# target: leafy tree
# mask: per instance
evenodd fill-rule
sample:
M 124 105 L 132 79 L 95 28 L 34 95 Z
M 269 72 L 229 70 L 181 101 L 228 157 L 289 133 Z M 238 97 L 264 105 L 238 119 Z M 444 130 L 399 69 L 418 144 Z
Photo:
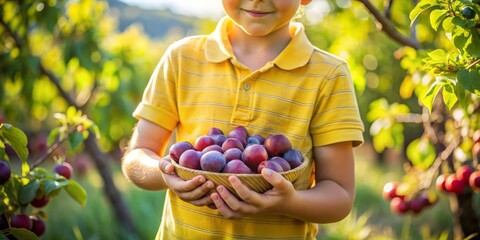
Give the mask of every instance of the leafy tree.
M 72 198 L 82 206 L 86 205 L 86 192 L 75 180 L 71 179 L 73 171 L 70 164 L 63 158 L 56 159 L 56 163 L 51 171 L 39 166 L 65 142 L 69 143 L 70 149 L 76 149 L 79 144 L 88 137 L 90 128 L 98 134 L 98 128 L 85 115 L 71 107 L 66 114 L 56 114 L 59 126 L 52 131 L 50 135 L 49 148 L 35 161 L 30 164 L 27 160 L 29 153 L 27 146 L 28 139 L 23 131 L 7 123 L 0 123 L 0 200 L 0 238 L 29 239 L 37 239 L 45 233 L 47 227 L 44 221 L 49 216 L 42 209 L 63 190 Z M 13 169 L 18 165 L 21 169 Z
M 480 151 L 479 132 L 480 126 L 480 4 L 478 0 L 431 0 L 413 1 L 409 13 L 411 31 L 405 31 L 405 26 L 397 23 L 391 17 L 392 9 L 402 9 L 405 5 L 392 0 L 386 1 L 384 6 L 365 0 L 357 0 L 370 12 L 380 29 L 403 47 L 396 51 L 402 67 L 408 72 L 398 88 L 401 96 L 416 96 L 420 110 L 417 114 L 408 106 L 396 101 L 390 103 L 385 97 L 371 102 L 367 118 L 372 122 L 370 129 L 373 136 L 373 143 L 378 151 L 406 144 L 406 156 L 409 162 L 405 166 L 405 177 L 399 181 L 387 183 L 384 189 L 384 196 L 391 201 L 392 210 L 402 214 L 409 212 L 419 213 L 427 206 L 435 203 L 438 194 L 450 194 L 451 209 L 457 225 L 454 231 L 456 237 L 477 237 L 480 230 L 475 194 L 478 190 L 477 179 L 479 169 L 478 162 Z M 421 136 L 406 143 L 403 138 L 406 123 L 420 123 L 423 128 Z M 382 6 L 384 13 L 379 10 Z
M 23 1 L 0 0 L 0 96 L 0 115 L 3 120 L 25 131 L 27 137 L 32 143 L 45 146 L 46 137 L 55 127 L 55 113 L 64 112 L 71 106 L 84 112 L 97 126 L 102 139 L 95 139 L 91 134 L 79 148 L 89 154 L 102 178 L 106 196 L 109 200 L 119 222 L 125 230 L 134 236 L 137 234 L 131 216 L 120 192 L 112 179 L 111 167 L 112 159 L 119 159 L 127 138 L 131 132 L 134 120 L 131 116 L 134 106 L 138 101 L 155 63 L 165 46 L 152 44 L 139 27 L 133 26 L 120 33 L 116 29 L 116 21 L 107 15 L 108 4 L 104 1 L 87 0 L 77 1 L 35 1 L 31 0 Z M 36 152 L 31 152 L 31 157 L 35 156 Z

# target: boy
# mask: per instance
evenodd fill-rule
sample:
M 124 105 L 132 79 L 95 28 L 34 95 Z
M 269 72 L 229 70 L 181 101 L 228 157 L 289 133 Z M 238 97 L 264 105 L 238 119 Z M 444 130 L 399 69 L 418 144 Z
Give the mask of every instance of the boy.
M 343 61 L 312 46 L 306 36 L 302 24 L 291 22 L 300 6 L 311 2 L 307 0 L 221 0 L 227 16 L 220 20 L 215 31 L 207 36 L 195 36 L 183 39 L 171 45 L 157 66 L 146 88 L 143 99 L 133 114 L 139 120 L 122 163 L 125 176 L 138 187 L 149 190 L 168 190 L 161 224 L 157 239 L 315 239 L 318 230 L 316 223 L 336 222 L 346 217 L 352 209 L 355 191 L 353 147 L 363 143 L 363 128 L 347 64 Z M 238 199 L 223 186 L 217 186 L 200 175 L 188 181 L 181 180 L 174 172 L 174 167 L 161 155 L 166 155 L 165 150 L 173 131 L 176 131 L 176 141 L 193 141 L 212 127 L 217 127 L 227 132 L 239 125 L 245 126 L 250 133 L 264 136 L 281 133 L 289 137 L 294 147 L 300 150 L 308 158 L 314 158 L 314 169 L 305 174 L 314 174 L 314 181 L 305 183 L 307 190 L 297 190 L 276 172 L 264 169 L 261 174 L 274 188 L 262 194 L 250 191 L 235 176 L 229 179 L 238 194 Z M 207 194 L 214 186 L 218 192 Z

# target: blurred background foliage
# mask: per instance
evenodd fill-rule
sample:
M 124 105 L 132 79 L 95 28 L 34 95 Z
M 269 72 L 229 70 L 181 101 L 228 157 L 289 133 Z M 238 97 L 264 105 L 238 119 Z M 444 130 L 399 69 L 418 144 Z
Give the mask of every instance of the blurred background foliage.
M 11 123 L 25 131 L 29 137 L 30 161 L 44 149 L 46 136 L 53 127 L 53 113 L 63 112 L 71 105 L 75 105 L 98 125 L 102 137 L 98 140 L 99 148 L 109 157 L 100 161 L 111 162 L 114 183 L 126 199 L 127 211 L 131 212 L 136 224 L 139 239 L 152 239 L 159 223 L 163 204 L 163 193 L 143 192 L 127 183 L 121 174 L 118 164 L 135 123 L 131 114 L 138 103 L 151 73 L 167 46 L 176 40 L 192 34 L 207 34 L 215 28 L 216 19 L 185 16 L 161 9 L 143 9 L 117 1 L 82 0 L 78 1 L 50 0 L 28 0 L 22 1 L 0 0 L 0 116 L 2 121 Z M 359 1 L 343 0 L 315 1 L 306 8 L 302 19 L 313 44 L 347 60 L 352 71 L 362 118 L 366 126 L 365 136 L 366 142 L 357 152 L 358 158 L 357 177 L 359 181 L 354 212 L 345 220 L 337 224 L 324 225 L 319 237 L 323 239 L 367 239 L 373 237 L 387 239 L 437 239 L 441 236 L 451 236 L 452 221 L 446 200 L 441 197 L 440 204 L 418 216 L 395 216 L 390 211 L 388 205 L 381 197 L 382 185 L 391 179 L 400 178 L 405 160 L 402 152 L 410 141 L 419 137 L 422 132 L 421 124 L 399 125 L 392 128 L 393 134 L 380 138 L 375 150 L 370 132 L 373 120 L 367 116 L 373 107 L 386 112 L 398 113 L 422 112 L 414 87 L 429 77 L 417 72 L 417 56 L 423 52 L 399 44 L 380 31 L 367 10 Z M 50 212 L 45 239 L 127 239 L 131 238 L 117 222 L 110 203 L 102 191 L 104 187 L 98 172 L 94 170 L 92 153 L 77 155 L 62 152 L 76 169 L 76 176 L 87 190 L 89 198 L 85 209 L 60 200 L 49 205 L 46 211 Z M 415 1 L 395 1 L 391 11 L 383 8 L 385 0 L 371 0 L 372 4 L 382 11 L 388 12 L 395 27 L 404 34 L 414 36 L 426 48 L 453 48 L 440 29 L 437 33 L 431 29 L 427 18 L 420 16 L 413 32 L 410 28 L 409 14 Z

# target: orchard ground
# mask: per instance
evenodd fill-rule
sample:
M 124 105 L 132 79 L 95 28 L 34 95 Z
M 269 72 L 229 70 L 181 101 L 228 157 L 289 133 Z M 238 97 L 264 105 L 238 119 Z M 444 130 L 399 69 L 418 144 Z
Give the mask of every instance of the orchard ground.
M 384 160 L 385 164 L 380 164 L 375 160 L 376 156 L 369 144 L 365 144 L 361 147 L 356 149 L 356 168 L 357 188 L 354 209 L 348 217 L 339 223 L 321 225 L 318 239 L 437 239 L 443 234 L 448 234 L 448 239 L 452 239 L 454 221 L 448 206 L 448 195 L 439 193 L 439 202 L 435 205 L 416 215 L 409 214 L 401 216 L 391 212 L 389 204 L 382 196 L 382 190 L 385 183 L 394 180 L 400 180 L 403 175 L 402 164 L 397 153 L 393 152 L 384 155 L 391 160 Z M 62 202 L 62 204 L 49 204 L 45 210 L 49 216 L 47 223 L 48 228 L 42 239 L 132 239 L 116 222 L 115 217 L 103 192 L 102 180 L 93 167 L 82 177 L 74 176 L 88 192 L 88 200 L 84 209 L 70 199 L 63 193 L 52 202 Z M 124 194 L 130 211 L 133 216 L 140 234 L 139 239 L 154 239 L 161 217 L 163 206 L 164 192 L 151 192 L 138 189 L 124 179 L 118 164 L 114 168 L 114 179 L 118 186 Z

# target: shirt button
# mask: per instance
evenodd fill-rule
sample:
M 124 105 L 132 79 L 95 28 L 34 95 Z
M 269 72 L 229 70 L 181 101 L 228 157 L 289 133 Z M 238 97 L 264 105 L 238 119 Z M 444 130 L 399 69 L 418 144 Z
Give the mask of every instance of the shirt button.
M 249 91 L 251 87 L 252 86 L 248 83 L 244 83 L 243 85 L 243 89 L 246 91 Z

